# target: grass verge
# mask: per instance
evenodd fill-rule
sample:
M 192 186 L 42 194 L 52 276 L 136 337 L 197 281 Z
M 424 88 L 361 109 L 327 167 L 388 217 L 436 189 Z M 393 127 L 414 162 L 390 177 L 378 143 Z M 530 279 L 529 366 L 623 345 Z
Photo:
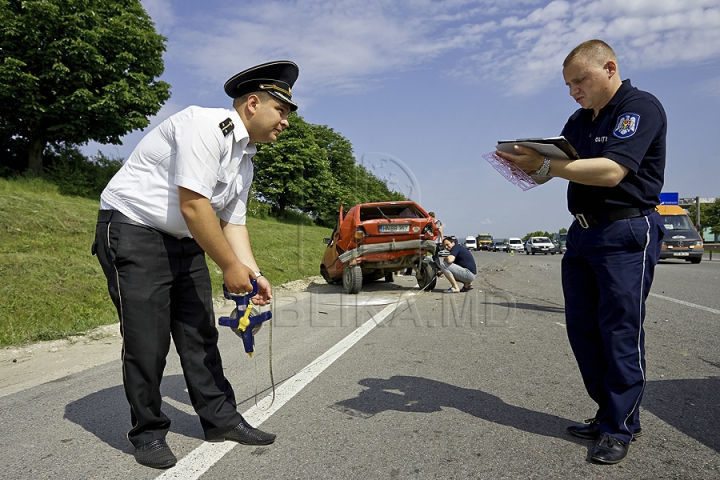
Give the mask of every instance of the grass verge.
M 89 253 L 93 240 L 98 207 L 98 201 L 60 195 L 57 187 L 39 179 L 25 179 L 9 180 L 0 178 L 0 347 L 20 345 L 38 341 L 60 339 L 117 321 L 117 315 L 108 295 L 105 279 L 96 258 Z M 313 226 L 290 225 L 275 220 L 248 218 L 248 227 L 255 256 L 264 274 L 273 285 L 317 274 L 324 246 L 321 239 L 330 235 L 330 229 Z M 220 269 L 208 258 L 215 295 L 221 294 L 222 275 Z

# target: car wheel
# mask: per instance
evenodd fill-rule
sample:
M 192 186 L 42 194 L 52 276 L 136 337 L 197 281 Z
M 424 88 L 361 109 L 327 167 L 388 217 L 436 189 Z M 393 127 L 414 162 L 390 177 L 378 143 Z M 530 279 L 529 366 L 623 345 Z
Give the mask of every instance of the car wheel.
M 696 257 L 688 259 L 689 260 L 691 264 L 698 264 L 701 262 L 702 258 L 700 257 Z
M 343 284 L 345 291 L 349 294 L 356 294 L 360 292 L 362 285 L 362 272 L 360 266 L 346 266 L 343 271 Z
M 386 282 L 394 282 L 394 280 L 393 273 L 391 272 L 387 274 L 386 273 L 385 278 L 384 276 Z
M 529 255 L 530 254 L 528 250 L 525 251 L 526 255 Z
M 437 277 L 435 273 L 435 268 L 430 263 L 426 262 L 422 262 L 421 266 L 417 271 L 416 277 L 418 285 L 421 290 L 431 290 L 435 288 L 437 281 Z

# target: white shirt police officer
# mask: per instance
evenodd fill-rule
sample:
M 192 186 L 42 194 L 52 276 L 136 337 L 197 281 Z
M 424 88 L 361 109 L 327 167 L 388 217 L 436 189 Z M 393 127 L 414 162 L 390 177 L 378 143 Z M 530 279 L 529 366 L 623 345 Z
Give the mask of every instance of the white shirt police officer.
M 107 279 L 109 293 L 117 309 L 123 337 L 123 383 L 131 411 L 132 427 L 127 436 L 135 447 L 136 462 L 155 468 L 168 468 L 177 462 L 165 439 L 171 421 L 161 410 L 160 384 L 172 336 L 178 352 L 191 401 L 208 441 L 232 440 L 243 444 L 262 445 L 273 443 L 275 436 L 249 426 L 237 411 L 233 389 L 224 377 L 212 302 L 212 291 L 205 253 L 223 270 L 223 280 L 230 293 L 252 292 L 251 278 L 257 278 L 258 294 L 251 300 L 260 306 L 270 302 L 273 288 L 258 270 L 245 224 L 247 198 L 253 175 L 252 157 L 256 152 L 255 143 L 274 142 L 281 131 L 289 126 L 287 115 L 298 107 L 292 100 L 292 87 L 298 75 L 298 67 L 292 62 L 278 60 L 242 71 L 227 81 L 224 90 L 233 100 L 233 109 L 190 107 L 173 115 L 147 134 L 102 194 L 94 248 Z

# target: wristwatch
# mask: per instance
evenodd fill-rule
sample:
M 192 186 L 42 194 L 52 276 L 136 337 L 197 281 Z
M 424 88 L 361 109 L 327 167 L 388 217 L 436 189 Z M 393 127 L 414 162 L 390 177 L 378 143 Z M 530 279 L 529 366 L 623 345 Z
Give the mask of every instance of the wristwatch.
M 255 271 L 254 273 L 256 277 L 257 278 L 263 276 L 264 276 L 261 271 Z
M 550 158 L 546 156 L 544 158 L 542 166 L 532 175 L 543 176 L 548 176 L 550 168 Z

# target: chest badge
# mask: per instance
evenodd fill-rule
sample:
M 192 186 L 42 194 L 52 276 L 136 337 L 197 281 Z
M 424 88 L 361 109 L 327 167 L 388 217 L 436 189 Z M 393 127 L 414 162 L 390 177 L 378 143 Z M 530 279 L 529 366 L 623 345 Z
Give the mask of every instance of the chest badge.
M 618 119 L 615 127 L 613 131 L 614 136 L 622 139 L 630 137 L 635 134 L 638 128 L 640 119 L 641 118 L 639 114 L 631 113 L 627 113 L 621 115 Z

